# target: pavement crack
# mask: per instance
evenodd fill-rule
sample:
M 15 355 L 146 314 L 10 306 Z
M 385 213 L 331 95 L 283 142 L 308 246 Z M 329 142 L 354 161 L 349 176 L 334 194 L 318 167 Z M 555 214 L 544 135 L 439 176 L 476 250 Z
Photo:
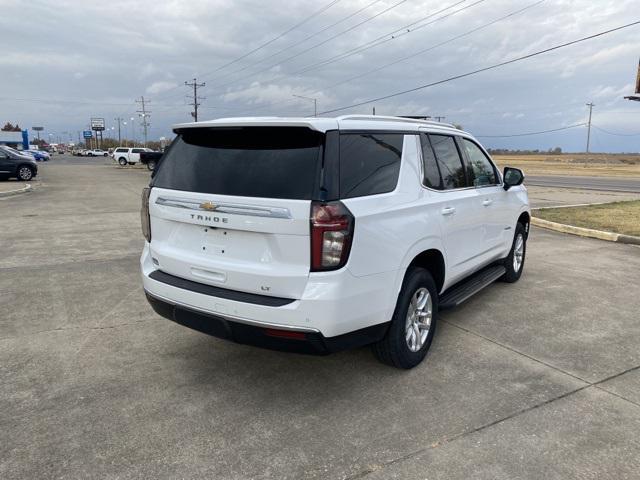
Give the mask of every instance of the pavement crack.
M 566 371 L 518 350 L 495 340 L 468 329 L 450 321 L 440 318 L 439 321 L 445 323 L 461 330 L 469 334 L 480 338 L 500 347 L 522 356 L 535 362 L 576 379 L 589 385 L 593 385 L 593 383 L 576 375 Z

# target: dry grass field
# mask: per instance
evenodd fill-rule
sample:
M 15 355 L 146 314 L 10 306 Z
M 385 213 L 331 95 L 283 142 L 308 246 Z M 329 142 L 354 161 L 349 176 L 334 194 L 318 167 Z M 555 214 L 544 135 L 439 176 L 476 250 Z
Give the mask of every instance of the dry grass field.
M 520 168 L 528 175 L 570 175 L 593 176 L 611 176 L 640 177 L 640 155 L 624 154 L 541 154 L 537 155 L 493 155 L 492 157 L 500 167 L 509 166 Z
M 629 235 L 640 236 L 640 201 L 628 201 L 578 207 L 554 208 L 537 210 L 533 211 L 534 216 L 550 221 L 565 224 L 581 227 L 607 231 Z

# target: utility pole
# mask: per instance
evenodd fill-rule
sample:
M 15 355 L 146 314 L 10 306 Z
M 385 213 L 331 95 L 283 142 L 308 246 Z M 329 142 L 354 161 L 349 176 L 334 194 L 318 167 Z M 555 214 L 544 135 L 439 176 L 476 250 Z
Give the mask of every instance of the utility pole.
M 119 117 L 113 119 L 118 122 L 118 145 L 122 144 L 121 143 L 121 122 L 123 119 Z
M 590 135 L 591 127 L 592 113 L 592 109 L 596 105 L 592 102 L 586 104 L 589 108 L 588 130 L 586 149 L 586 153 L 591 153 L 589 152 L 590 146 Z
M 194 111 L 191 114 L 195 122 L 198 122 L 198 106 L 200 105 L 199 100 L 204 100 L 204 97 L 198 97 L 197 92 L 198 87 L 203 87 L 207 84 L 205 82 L 198 84 L 195 77 L 191 83 L 185 81 L 184 83 L 185 85 L 193 88 L 193 103 L 189 103 L 194 107 Z
M 140 100 L 136 100 L 136 103 L 141 103 L 141 110 L 137 110 L 137 112 L 142 118 L 142 123 L 144 135 L 144 147 L 146 147 L 147 141 L 148 132 L 148 128 L 151 124 L 147 120 L 150 115 L 150 111 L 146 110 L 146 103 L 150 103 L 147 100 L 146 102 L 143 95 Z
M 314 102 L 314 117 L 317 117 L 317 98 L 302 96 L 303 95 L 292 94 L 292 96 L 296 97 L 301 99 L 310 100 Z

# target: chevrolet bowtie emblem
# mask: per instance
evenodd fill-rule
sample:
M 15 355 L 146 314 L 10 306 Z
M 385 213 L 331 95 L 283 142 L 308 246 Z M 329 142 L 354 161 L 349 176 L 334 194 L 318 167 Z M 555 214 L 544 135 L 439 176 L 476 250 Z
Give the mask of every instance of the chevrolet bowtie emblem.
M 206 201 L 208 202 L 201 203 L 199 206 L 200 209 L 208 211 L 212 211 L 216 210 L 217 206 L 216 204 Z

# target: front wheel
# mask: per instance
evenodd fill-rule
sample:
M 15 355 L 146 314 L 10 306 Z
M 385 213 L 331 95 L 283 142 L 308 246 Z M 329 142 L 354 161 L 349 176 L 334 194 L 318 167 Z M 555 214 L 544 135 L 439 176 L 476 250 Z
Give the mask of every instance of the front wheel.
M 150 160 L 149 162 L 148 160 L 147 166 L 148 170 L 153 171 L 156 167 L 156 161 L 154 160 Z
M 30 181 L 33 177 L 33 171 L 31 167 L 23 165 L 19 167 L 17 176 L 19 180 L 26 181 Z
M 108 153 L 104 153 L 103 156 L 106 157 L 108 156 Z
M 517 223 L 514 238 L 511 249 L 508 256 L 504 260 L 504 265 L 506 272 L 501 278 L 502 281 L 509 283 L 514 283 L 519 279 L 522 273 L 525 260 L 526 250 L 526 244 L 527 236 L 525 228 L 521 223 Z
M 389 329 L 382 340 L 373 345 L 373 351 L 377 358 L 384 363 L 401 369 L 410 369 L 422 362 L 428 352 L 434 336 L 438 311 L 438 292 L 434 281 L 430 273 L 426 269 L 412 267 L 408 270 L 401 289 Z

